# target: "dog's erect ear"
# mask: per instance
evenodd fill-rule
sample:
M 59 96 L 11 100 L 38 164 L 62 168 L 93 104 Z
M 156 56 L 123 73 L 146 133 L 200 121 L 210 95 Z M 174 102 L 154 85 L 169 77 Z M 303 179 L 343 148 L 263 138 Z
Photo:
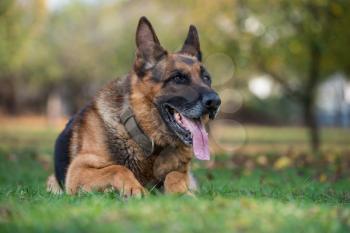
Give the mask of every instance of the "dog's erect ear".
M 197 30 L 195 26 L 194 25 L 190 25 L 187 37 L 182 48 L 180 52 L 181 53 L 189 54 L 189 55 L 197 57 L 197 58 L 200 62 L 202 59 L 202 54 L 201 54 L 199 38 Z
M 168 53 L 166 50 L 162 48 L 153 28 L 151 24 L 146 17 L 142 16 L 139 21 L 136 33 L 136 46 L 137 44 L 136 60 L 134 66 L 135 71 L 140 75 L 144 74 L 146 70 L 151 68 Z

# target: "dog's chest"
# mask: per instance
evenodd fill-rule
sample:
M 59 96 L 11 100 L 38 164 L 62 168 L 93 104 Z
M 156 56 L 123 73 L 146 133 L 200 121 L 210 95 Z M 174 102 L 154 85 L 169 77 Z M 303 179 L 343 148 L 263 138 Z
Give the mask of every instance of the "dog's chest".
M 141 150 L 137 146 L 132 143 L 128 143 L 128 141 L 114 137 L 109 137 L 108 147 L 113 161 L 115 161 L 117 165 L 122 165 L 130 169 L 141 184 L 145 185 L 149 183 L 155 183 L 157 182 L 153 174 L 153 165 L 155 160 L 154 156 L 146 157 L 143 155 Z
M 186 172 L 191 158 L 191 151 L 187 148 L 178 148 L 169 146 L 161 150 L 156 154 L 150 156 L 146 156 L 141 148 L 132 140 L 128 136 L 121 125 L 117 125 L 120 127 L 106 127 L 108 149 L 113 160 L 117 164 L 122 165 L 130 169 L 142 185 L 155 185 L 162 182 L 167 174 L 172 171 L 177 171 Z

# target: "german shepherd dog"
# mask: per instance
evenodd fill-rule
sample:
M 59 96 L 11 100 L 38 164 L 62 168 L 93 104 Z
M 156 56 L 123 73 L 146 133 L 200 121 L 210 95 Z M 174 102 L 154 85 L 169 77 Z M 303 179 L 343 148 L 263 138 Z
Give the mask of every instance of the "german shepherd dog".
M 201 53 L 199 39 L 196 27 L 191 25 L 186 39 L 181 50 L 175 53 L 168 53 L 161 45 L 149 21 L 144 17 L 140 17 L 136 33 L 137 52 L 132 71 L 124 77 L 110 82 L 98 93 L 88 105 L 70 119 L 65 128 L 56 140 L 54 161 L 55 175 L 48 178 L 48 189 L 54 192 L 65 192 L 69 194 L 76 194 L 79 190 L 86 191 L 102 191 L 112 188 L 120 193 L 123 197 L 136 196 L 141 196 L 147 193 L 147 187 L 156 187 L 167 193 L 184 193 L 191 194 L 190 185 L 190 165 L 193 153 L 197 159 L 209 160 L 208 135 L 204 126 L 210 119 L 214 119 L 219 108 L 221 101 L 218 95 L 211 87 L 211 78 L 201 61 Z

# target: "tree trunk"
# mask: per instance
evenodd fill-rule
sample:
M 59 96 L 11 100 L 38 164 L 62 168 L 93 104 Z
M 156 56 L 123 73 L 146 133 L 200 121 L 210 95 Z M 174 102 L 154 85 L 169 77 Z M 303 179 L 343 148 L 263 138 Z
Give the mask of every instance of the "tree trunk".
M 309 128 L 310 140 L 311 149 L 312 149 L 314 153 L 318 153 L 320 146 L 319 126 L 316 117 L 315 106 L 315 102 L 317 87 L 319 81 L 320 75 L 321 48 L 317 42 L 311 40 L 310 47 L 310 62 L 308 79 L 306 85 L 305 85 L 303 101 L 304 121 L 305 125 Z
M 309 134 L 310 144 L 311 148 L 314 153 L 318 153 L 320 145 L 319 126 L 316 118 L 316 114 L 314 109 L 314 105 L 315 105 L 312 97 L 304 100 L 303 105 L 304 122 L 305 126 L 307 126 L 309 130 Z
M 0 108 L 4 108 L 3 109 L 7 114 L 9 114 L 13 115 L 17 113 L 17 107 L 16 88 L 14 78 L 13 76 L 7 76 L 5 77 L 0 77 L 2 84 L 0 88 Z

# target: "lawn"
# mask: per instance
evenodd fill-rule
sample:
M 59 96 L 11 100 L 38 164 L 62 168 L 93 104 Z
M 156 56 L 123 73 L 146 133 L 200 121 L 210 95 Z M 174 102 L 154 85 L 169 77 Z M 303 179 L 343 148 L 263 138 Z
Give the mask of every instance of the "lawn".
M 318 158 L 312 157 L 309 152 L 301 150 L 297 145 L 306 143 L 305 130 L 301 128 L 274 128 L 250 126 L 246 128 L 248 136 L 243 150 L 234 154 L 217 154 L 215 165 L 196 161 L 192 169 L 200 184 L 200 189 L 195 198 L 186 196 L 165 196 L 157 192 L 141 200 L 135 199 L 123 200 L 115 193 L 82 193 L 74 197 L 65 195 L 57 196 L 46 193 L 45 182 L 47 175 L 52 172 L 52 151 L 54 139 L 58 132 L 58 128 L 51 128 L 44 124 L 34 124 L 0 121 L 0 232 L 350 232 L 350 155 L 346 137 L 347 131 L 327 128 L 325 139 L 328 146 Z M 279 150 L 271 150 L 275 144 L 285 146 Z M 300 150 L 292 151 L 290 147 L 295 147 Z

